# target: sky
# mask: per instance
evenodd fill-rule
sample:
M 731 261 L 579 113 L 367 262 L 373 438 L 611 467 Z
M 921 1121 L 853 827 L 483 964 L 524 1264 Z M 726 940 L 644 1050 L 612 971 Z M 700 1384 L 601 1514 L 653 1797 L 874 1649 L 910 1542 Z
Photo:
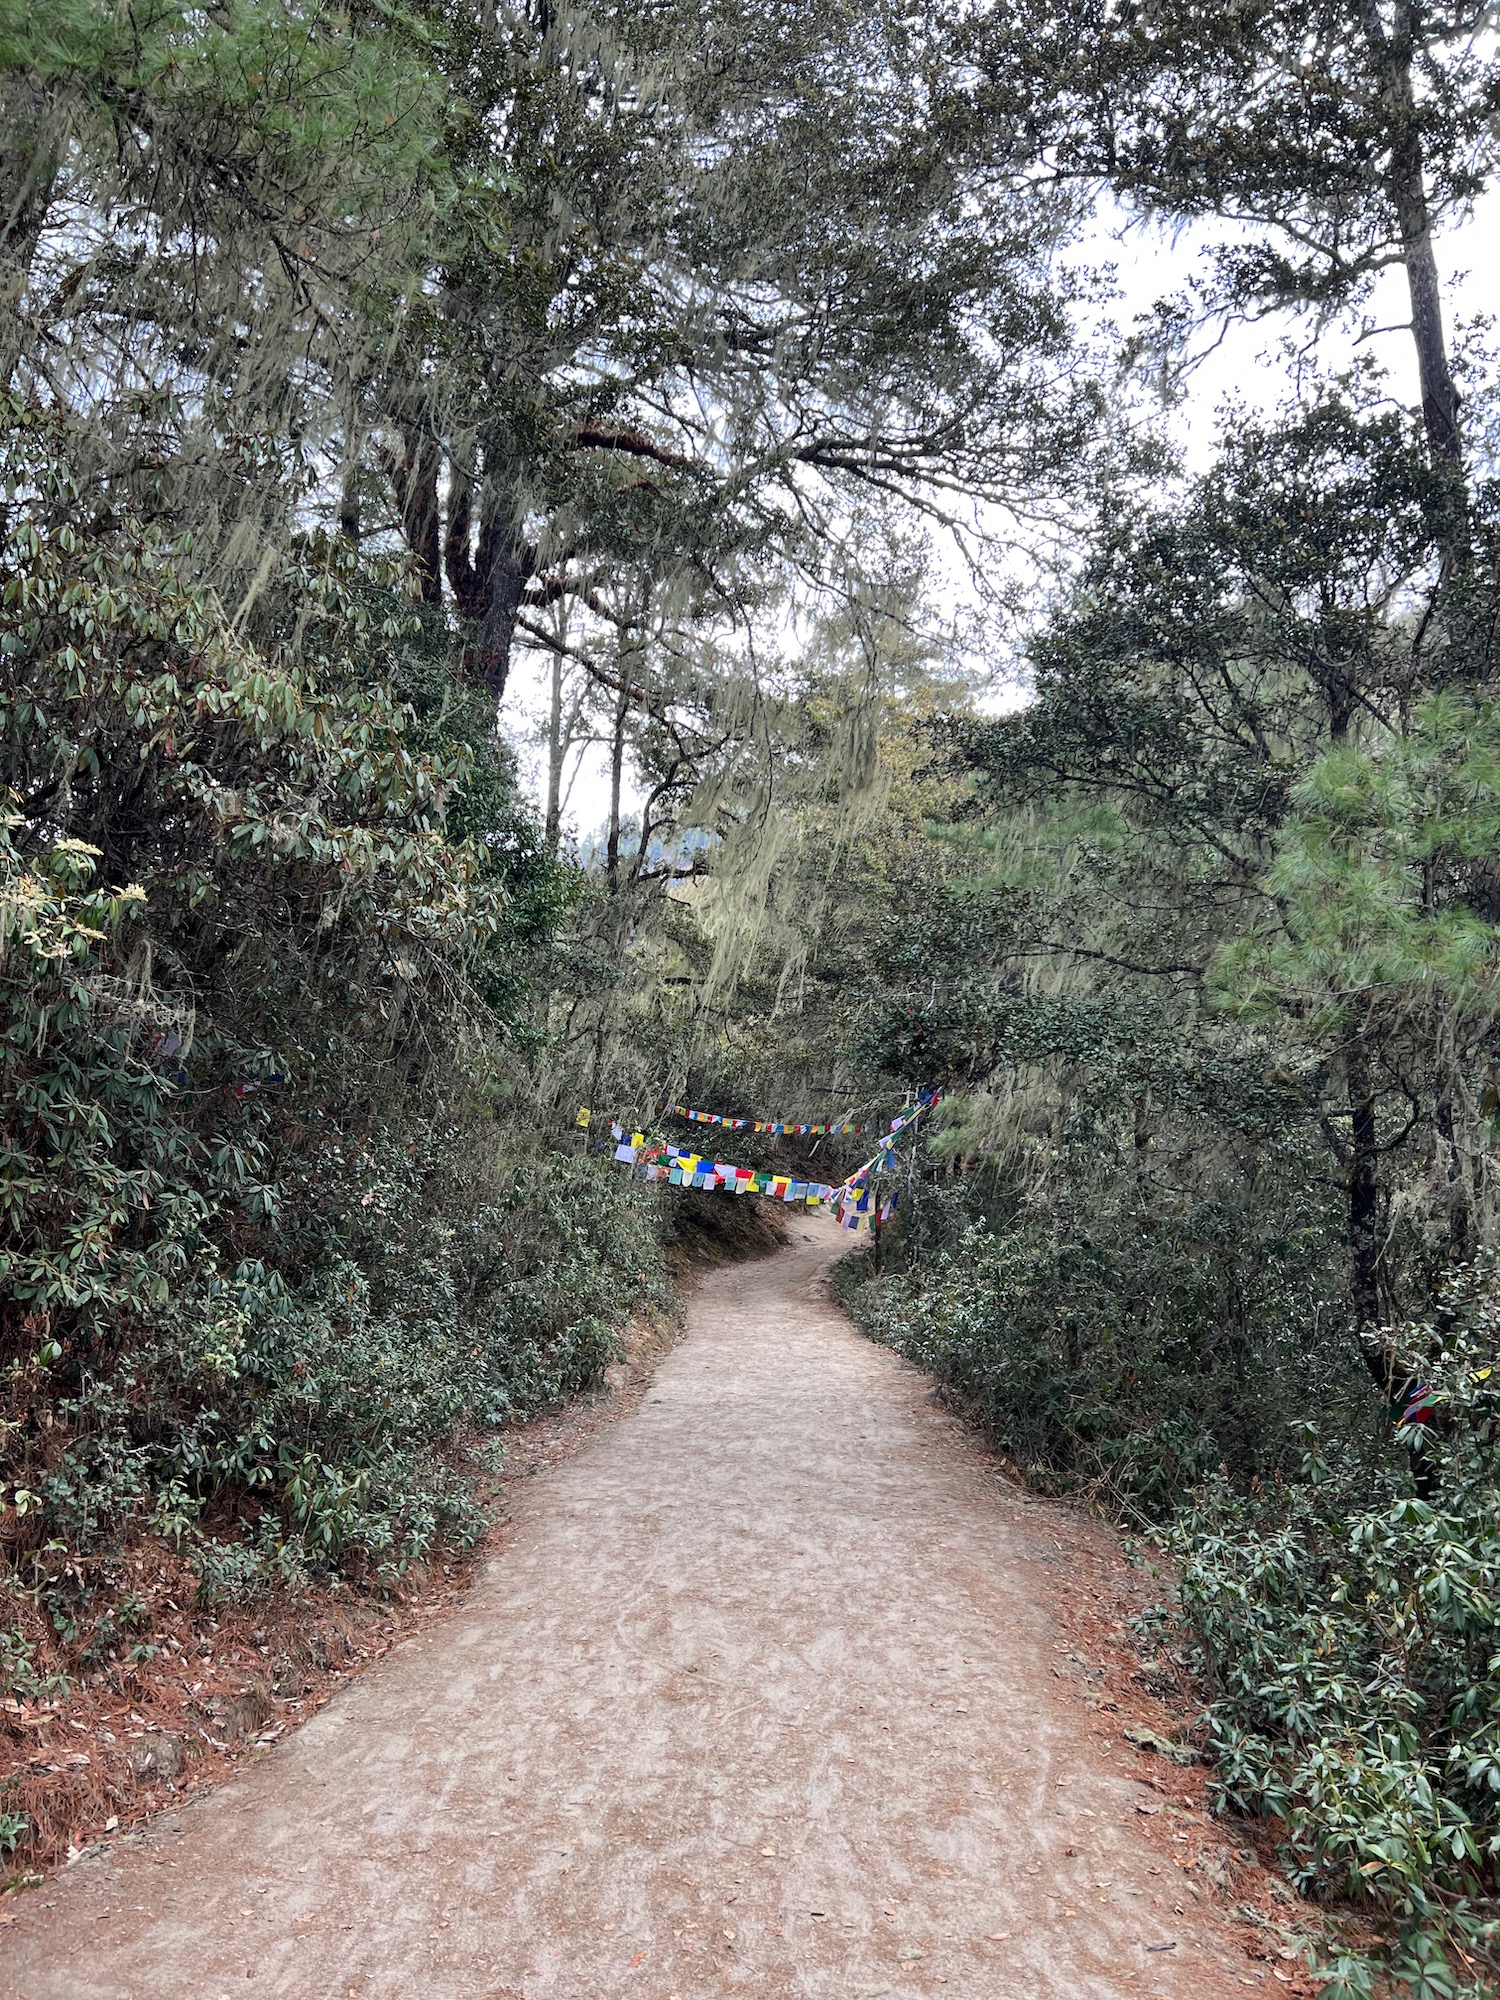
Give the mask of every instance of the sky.
M 1206 337 L 1192 377 L 1191 394 L 1166 419 L 1190 471 L 1203 470 L 1211 463 L 1224 412 L 1232 402 L 1267 414 L 1287 397 L 1295 381 L 1284 343 L 1307 327 L 1287 317 L 1225 327 L 1216 339 Z M 1212 239 L 1210 226 L 1170 232 L 1151 224 L 1103 228 L 1083 249 L 1086 259 L 1114 263 L 1119 296 L 1114 315 L 1123 328 L 1187 282 Z M 1450 342 L 1459 326 L 1486 316 L 1500 324 L 1500 190 L 1493 190 L 1469 220 L 1439 236 L 1437 248 Z M 1382 276 L 1368 312 L 1369 324 L 1384 330 L 1363 341 L 1348 333 L 1323 334 L 1319 341 L 1319 370 L 1326 375 L 1361 353 L 1374 355 L 1388 373 L 1396 400 L 1415 407 L 1418 395 L 1404 271 L 1396 267 Z M 503 721 L 517 754 L 524 787 L 539 802 L 546 779 L 542 743 L 550 695 L 550 665 L 541 655 L 528 651 L 516 656 Z M 570 760 L 564 821 L 585 838 L 605 824 L 609 788 L 606 751 L 595 745 Z M 995 706 L 1012 706 L 1025 695 L 1013 684 L 996 689 Z M 961 562 L 943 564 L 957 594 L 965 589 Z M 628 777 L 624 793 L 627 811 L 639 798 Z

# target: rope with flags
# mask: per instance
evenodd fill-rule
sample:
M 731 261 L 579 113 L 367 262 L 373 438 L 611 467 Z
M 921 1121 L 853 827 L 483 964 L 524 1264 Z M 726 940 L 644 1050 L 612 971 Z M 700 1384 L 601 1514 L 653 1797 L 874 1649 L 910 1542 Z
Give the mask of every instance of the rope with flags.
M 1433 1388 L 1427 1382 L 1417 1382 L 1405 1392 L 1397 1423 L 1402 1426 L 1426 1424 L 1432 1422 L 1435 1416 L 1439 1399 Z
M 756 1120 L 691 1108 L 680 1104 L 672 1104 L 664 1107 L 670 1114 L 690 1122 L 714 1125 L 733 1130 L 750 1130 L 771 1135 L 812 1136 L 861 1134 L 873 1128 L 852 1122 L 814 1123 L 788 1121 Z
M 939 1099 L 939 1091 L 921 1092 L 915 1105 L 895 1118 L 870 1158 L 837 1186 L 792 1175 L 743 1167 L 664 1143 L 650 1144 L 642 1131 L 629 1132 L 617 1122 L 611 1122 L 615 1160 L 646 1180 L 666 1180 L 670 1185 L 722 1190 L 736 1194 L 758 1194 L 788 1202 L 804 1202 L 810 1207 L 831 1207 L 842 1226 L 857 1230 L 863 1219 L 872 1229 L 889 1220 L 898 1200 L 894 1192 L 877 1203 L 870 1185 L 871 1177 L 890 1168 L 896 1139 Z M 738 1121 L 738 1127 L 753 1124 L 756 1131 L 794 1134 L 832 1132 L 855 1128 L 802 1126 L 774 1121 Z M 590 1121 L 586 1108 L 580 1108 L 578 1123 L 586 1129 Z M 717 1122 L 737 1130 L 736 1122 L 720 1118 Z
M 896 1204 L 894 1193 L 872 1210 L 871 1175 L 893 1167 L 893 1151 L 897 1138 L 940 1099 L 941 1093 L 934 1089 L 920 1093 L 916 1104 L 894 1120 L 888 1132 L 880 1139 L 875 1153 L 840 1184 L 831 1197 L 836 1216 L 843 1226 L 857 1230 L 861 1217 L 870 1214 L 872 1227 L 888 1219 Z

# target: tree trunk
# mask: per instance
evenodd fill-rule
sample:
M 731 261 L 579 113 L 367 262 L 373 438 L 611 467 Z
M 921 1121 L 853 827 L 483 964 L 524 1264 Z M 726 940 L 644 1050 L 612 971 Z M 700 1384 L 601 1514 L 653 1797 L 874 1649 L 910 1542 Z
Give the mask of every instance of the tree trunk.
M 450 458 L 447 519 L 444 540 L 444 564 L 455 607 L 464 618 L 476 620 L 482 615 L 483 597 L 480 579 L 473 559 L 472 542 L 473 514 L 473 488 L 469 472 Z
M 1426 433 L 1433 464 L 1462 473 L 1463 458 L 1458 396 L 1448 358 L 1442 316 L 1440 287 L 1420 169 L 1411 184 L 1411 200 L 1403 205 L 1402 230 Z
M 1362 16 L 1392 135 L 1386 186 L 1395 214 L 1407 276 L 1425 430 L 1433 464 L 1461 474 L 1463 458 L 1458 396 L 1451 370 L 1443 323 L 1440 285 L 1433 244 L 1421 131 L 1411 75 L 1417 26 L 1413 0 L 1396 0 L 1392 34 L 1386 35 L 1376 0 L 1362 0 Z
M 548 744 L 548 767 L 544 838 L 548 854 L 555 859 L 560 843 L 561 791 L 564 754 L 562 719 L 563 665 L 561 656 L 555 653 L 552 660 Z
M 360 544 L 361 530 L 360 501 L 357 464 L 351 462 L 345 466 L 341 481 L 338 511 L 339 536 L 357 550 Z
M 402 436 L 402 452 L 392 466 L 404 542 L 417 563 L 422 603 L 438 607 L 442 601 L 441 534 L 438 485 L 441 458 L 437 444 L 428 436 L 409 432 Z
M 1356 1034 L 1345 1052 L 1345 1080 L 1351 1127 L 1350 1149 L 1347 1164 L 1347 1227 L 1351 1296 L 1361 1354 L 1376 1384 L 1388 1399 L 1393 1391 L 1386 1357 L 1373 1346 L 1373 1335 L 1380 1322 L 1379 1192 L 1376 1099 L 1370 1072 L 1368 1049 Z
M 503 697 L 507 685 L 516 624 L 528 572 L 520 550 L 508 533 L 497 541 L 486 576 L 485 602 L 476 657 L 481 678 L 498 703 Z
M 485 498 L 479 542 L 478 569 L 483 598 L 474 661 L 477 672 L 498 703 L 503 697 L 508 679 L 516 622 L 530 569 L 508 497 L 492 490 Z
M 532 563 L 521 543 L 511 498 L 499 485 L 487 485 L 482 503 L 477 553 L 473 550 L 473 474 L 456 464 L 451 465 L 448 517 L 444 543 L 444 563 L 456 609 L 479 628 L 465 656 L 468 673 L 482 680 L 499 703 L 507 684 L 516 623 Z
M 1440 1165 L 1447 1191 L 1449 1260 L 1454 1264 L 1466 1262 L 1473 1256 L 1475 1248 L 1474 1219 L 1452 1095 L 1441 1090 L 1434 1103 L 1433 1119 Z
M 607 890 L 612 897 L 618 895 L 621 821 L 621 801 L 629 680 L 624 670 L 622 661 L 620 691 L 617 697 L 611 749 L 611 786 L 605 869 Z
M 21 308 L 35 254 L 46 224 L 58 163 L 50 125 L 51 93 L 33 80 L 17 76 L 0 85 L 0 132 L 6 143 L 0 144 L 0 389 L 9 388 L 23 348 Z

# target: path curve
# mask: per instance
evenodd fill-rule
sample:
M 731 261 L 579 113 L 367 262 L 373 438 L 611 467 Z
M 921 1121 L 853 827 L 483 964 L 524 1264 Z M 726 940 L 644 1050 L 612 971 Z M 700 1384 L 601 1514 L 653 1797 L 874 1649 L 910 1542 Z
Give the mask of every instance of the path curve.
M 1213 1999 L 1243 1990 L 1245 1965 L 1209 1910 L 1160 1914 L 1160 1863 L 1133 1808 L 1145 1787 L 1102 1766 L 1050 1672 L 1056 1630 L 1031 1589 L 1046 1509 L 976 1466 L 916 1372 L 856 1334 L 828 1298 L 824 1273 L 848 1240 L 819 1220 L 775 1258 L 714 1273 L 693 1294 L 686 1336 L 662 1364 L 644 1404 L 532 1487 L 513 1539 L 460 1608 L 370 1670 L 285 1743 L 220 1790 L 23 1897 L 0 1951 L 4 2000 L 749 2000 L 1036 2000 Z

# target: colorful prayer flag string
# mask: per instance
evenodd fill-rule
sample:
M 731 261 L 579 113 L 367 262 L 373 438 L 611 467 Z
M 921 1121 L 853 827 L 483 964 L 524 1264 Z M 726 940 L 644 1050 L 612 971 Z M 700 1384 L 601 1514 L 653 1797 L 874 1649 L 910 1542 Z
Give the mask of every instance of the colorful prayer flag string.
M 1400 1425 L 1426 1424 L 1433 1420 L 1439 1398 L 1428 1383 L 1419 1383 L 1410 1392 L 1398 1421 Z
M 803 1201 L 813 1206 L 825 1201 L 834 1193 L 830 1185 L 789 1175 L 750 1169 L 668 1145 L 645 1147 L 640 1134 L 632 1134 L 629 1140 L 621 1138 L 614 1155 L 618 1162 L 633 1166 L 642 1178 L 667 1180 L 673 1185 L 768 1195 L 787 1202 Z
M 874 1203 L 868 1177 L 891 1165 L 891 1151 L 898 1136 L 939 1099 L 938 1091 L 924 1092 L 913 1107 L 895 1119 L 870 1160 L 838 1186 L 774 1172 L 743 1167 L 663 1143 L 648 1146 L 641 1131 L 628 1134 L 617 1121 L 611 1124 L 615 1160 L 646 1180 L 667 1180 L 670 1185 L 764 1195 L 787 1202 L 804 1202 L 809 1206 L 832 1205 L 842 1226 L 857 1230 L 862 1219 L 873 1229 L 887 1222 L 895 1210 L 897 1197 L 893 1192 L 881 1203 Z
M 690 1122 L 715 1126 L 728 1130 L 748 1130 L 773 1136 L 835 1136 L 862 1135 L 874 1129 L 871 1125 L 852 1122 L 801 1122 L 790 1120 L 761 1120 L 714 1112 L 673 1102 L 662 1107 L 665 1113 Z M 898 1117 L 881 1143 L 882 1147 L 890 1145 L 890 1137 L 916 1114 L 910 1112 Z M 591 1109 L 580 1106 L 575 1123 L 582 1129 L 589 1129 Z M 925 1108 L 925 1100 L 919 1100 L 918 1109 Z
M 926 1111 L 940 1100 L 940 1092 L 932 1090 L 921 1093 L 916 1104 L 895 1119 L 888 1133 L 882 1137 L 874 1154 L 850 1175 L 834 1192 L 833 1198 L 842 1220 L 851 1209 L 862 1213 L 868 1210 L 870 1196 L 868 1182 L 871 1174 L 890 1166 L 892 1149 L 899 1134 L 908 1128 Z
M 786 1120 L 758 1120 L 699 1109 L 680 1104 L 670 1104 L 664 1108 L 670 1114 L 690 1122 L 715 1125 L 732 1130 L 750 1130 L 771 1135 L 804 1136 L 838 1136 L 863 1133 L 871 1128 L 850 1122 L 838 1123 L 817 1123 Z

